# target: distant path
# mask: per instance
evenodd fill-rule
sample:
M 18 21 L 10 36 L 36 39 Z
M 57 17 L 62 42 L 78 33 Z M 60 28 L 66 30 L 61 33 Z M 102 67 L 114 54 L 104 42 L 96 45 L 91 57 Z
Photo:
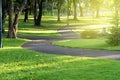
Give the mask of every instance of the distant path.
M 78 35 L 72 31 L 71 27 L 67 27 L 60 29 L 57 31 L 63 35 L 60 37 L 32 37 L 22 36 L 20 37 L 25 38 L 32 39 L 33 41 L 26 43 L 22 46 L 24 48 L 37 51 L 40 52 L 46 53 L 49 54 L 53 54 L 68 55 L 76 56 L 85 57 L 89 57 L 102 58 L 106 58 L 120 60 L 120 51 L 115 51 L 99 50 L 83 49 L 71 48 L 63 47 L 52 45 L 53 40 L 54 41 L 66 39 L 78 39 L 80 38 L 79 35 Z

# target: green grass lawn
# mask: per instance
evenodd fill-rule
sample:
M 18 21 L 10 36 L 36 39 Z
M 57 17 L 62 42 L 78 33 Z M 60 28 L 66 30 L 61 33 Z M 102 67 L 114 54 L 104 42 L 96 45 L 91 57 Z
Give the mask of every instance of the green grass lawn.
M 106 41 L 108 40 L 104 39 L 80 39 L 78 40 L 65 40 L 59 41 L 52 43 L 55 45 L 61 46 L 74 48 L 78 48 L 91 49 L 98 49 L 111 50 L 120 50 L 120 46 L 113 46 L 113 47 L 107 44 Z
M 103 59 L 89 58 L 83 57 L 61 56 L 63 55 L 53 55 L 40 53 L 33 51 L 24 49 L 20 47 L 23 43 L 27 42 L 30 40 L 22 39 L 14 39 L 14 40 L 3 38 L 4 48 L 2 49 L 0 49 L 0 80 L 39 80 L 119 80 L 120 78 L 120 61 L 111 60 Z
M 29 41 L 30 40 L 24 39 L 19 39 L 21 38 L 15 39 L 8 39 L 4 38 L 3 40 L 4 48 L 0 49 L 0 80 L 120 80 L 120 68 L 119 70 L 120 65 L 120 61 L 104 59 L 91 58 L 85 57 L 78 57 L 68 56 L 58 55 L 46 54 L 37 52 L 30 50 L 28 50 L 21 48 L 21 45 Z M 34 27 L 33 22 L 33 18 L 34 17 L 30 16 L 30 20 L 26 23 L 23 22 L 23 16 L 20 17 L 20 18 L 18 34 L 22 35 L 35 36 L 60 36 L 60 35 L 56 30 L 66 25 L 66 17 L 61 17 L 62 21 L 61 22 L 57 22 L 57 17 L 43 16 L 42 25 L 41 27 Z M 85 17 L 81 18 L 78 19 L 80 20 L 75 21 L 70 18 L 70 25 L 76 25 L 74 26 L 88 24 L 92 24 L 91 17 L 90 19 Z M 89 48 L 91 44 L 93 47 L 99 45 L 99 47 L 105 46 L 108 47 L 110 47 L 104 43 L 104 40 L 93 40 L 89 41 L 85 40 L 84 41 L 80 43 L 85 45 L 86 41 L 90 44 L 89 46 Z M 61 41 L 53 43 L 56 44 L 58 44 L 59 43 L 64 45 L 64 43 L 68 43 L 68 45 L 70 41 L 72 44 L 70 45 L 78 44 L 78 43 L 74 41 L 74 43 L 71 41 L 73 40 L 69 40 L 65 41 Z M 93 22 L 96 24 L 100 24 L 105 23 L 105 22 L 98 19 L 97 21 L 97 19 Z M 91 41 L 94 41 L 95 45 L 92 45 Z M 7 22 L 6 24 L 6 30 L 7 28 Z M 88 46 L 87 44 L 85 47 Z M 80 42 L 79 39 L 78 42 Z M 102 42 L 102 46 L 101 44 Z

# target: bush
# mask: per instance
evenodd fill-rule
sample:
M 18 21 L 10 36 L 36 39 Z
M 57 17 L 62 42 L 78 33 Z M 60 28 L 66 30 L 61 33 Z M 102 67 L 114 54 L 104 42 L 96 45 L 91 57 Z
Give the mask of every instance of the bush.
M 98 36 L 98 35 L 97 31 L 91 30 L 86 30 L 82 32 L 80 33 L 82 34 L 80 34 L 82 38 L 89 39 L 97 38 Z
M 111 31 L 111 35 L 110 33 L 108 37 L 107 43 L 112 46 L 116 46 L 120 45 L 120 28 L 118 27 L 112 27 Z
M 115 17 L 113 18 L 113 22 L 112 22 L 114 26 L 112 27 L 111 32 L 111 33 L 108 38 L 108 42 L 107 40 L 108 44 L 109 44 L 113 46 L 117 46 L 120 45 L 120 32 L 119 19 L 119 11 L 117 9 L 118 7 L 116 5 L 115 9 L 116 9 L 115 13 Z

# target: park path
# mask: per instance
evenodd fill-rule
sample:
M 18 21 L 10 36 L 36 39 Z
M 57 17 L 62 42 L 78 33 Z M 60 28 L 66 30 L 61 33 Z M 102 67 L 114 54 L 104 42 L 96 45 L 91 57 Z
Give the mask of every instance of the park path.
M 75 33 L 72 31 L 72 27 L 64 27 L 66 28 L 62 28 L 57 31 L 61 34 L 63 35 L 60 37 L 34 37 L 22 36 L 20 37 L 30 39 L 33 41 L 24 44 L 23 46 L 22 44 L 22 47 L 30 50 L 34 50 L 40 52 L 42 52 L 48 54 L 52 54 L 67 55 L 76 56 L 85 57 L 89 57 L 102 58 L 106 58 L 111 59 L 120 60 L 120 51 L 115 51 L 99 50 L 84 49 L 72 48 L 63 47 L 52 45 L 52 42 L 55 41 L 66 39 L 80 39 L 80 36 Z

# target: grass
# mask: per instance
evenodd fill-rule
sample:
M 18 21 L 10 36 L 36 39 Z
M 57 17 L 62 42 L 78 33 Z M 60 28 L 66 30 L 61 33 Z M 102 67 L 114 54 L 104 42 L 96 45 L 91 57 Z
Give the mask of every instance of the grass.
M 24 49 L 20 47 L 23 43 L 27 42 L 30 40 L 22 39 L 16 39 L 14 40 L 3 38 L 4 48 L 2 49 L 0 49 L 0 80 L 39 80 L 119 80 L 120 78 L 120 71 L 119 69 L 120 65 L 120 61 L 111 60 L 103 59 L 91 58 L 83 57 L 79 57 L 67 56 L 47 54 L 40 53 L 33 51 Z
M 0 49 L 0 80 L 119 80 L 120 78 L 120 68 L 119 70 L 120 65 L 120 61 L 104 59 L 100 59 L 87 57 L 77 57 L 69 56 L 46 54 L 37 52 L 30 50 L 28 50 L 21 48 L 21 45 L 29 41 L 30 40 L 23 39 L 17 38 L 19 39 L 8 39 L 4 38 L 3 40 L 4 48 Z M 33 24 L 33 17 L 31 16 L 29 21 L 26 23 L 23 22 L 23 16 L 21 16 L 19 24 L 19 30 L 18 34 L 22 35 L 35 36 L 60 36 L 56 31 L 56 29 L 63 27 L 66 25 L 65 17 L 62 17 L 62 21 L 61 22 L 57 22 L 56 19 L 56 17 L 51 17 L 47 16 L 43 17 L 42 24 L 42 26 L 40 27 L 34 27 Z M 88 23 L 86 24 L 91 24 L 91 20 L 86 21 L 81 18 L 81 20 L 75 21 L 74 22 L 71 18 L 70 21 L 71 25 L 75 25 L 74 24 L 78 25 L 84 23 L 82 24 Z M 59 43 L 67 42 L 69 41 L 63 41 Z M 99 42 L 96 42 L 96 46 L 97 44 Z M 95 23 L 99 23 L 99 20 L 98 22 Z
M 91 49 L 98 49 L 111 50 L 120 50 L 120 46 L 111 46 L 106 43 L 107 40 L 105 39 L 80 39 L 78 40 L 64 40 L 55 42 L 52 44 L 59 46 L 69 47 L 74 48 L 78 48 Z

